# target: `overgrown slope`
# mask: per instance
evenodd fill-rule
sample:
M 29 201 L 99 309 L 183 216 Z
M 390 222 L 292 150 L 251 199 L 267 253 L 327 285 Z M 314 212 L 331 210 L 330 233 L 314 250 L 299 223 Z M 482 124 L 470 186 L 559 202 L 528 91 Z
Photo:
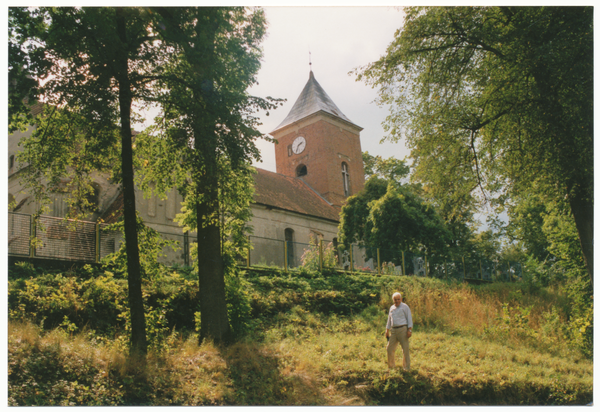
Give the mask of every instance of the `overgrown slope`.
M 288 274 L 277 270 L 249 271 L 227 279 L 230 320 L 239 340 L 228 347 L 216 347 L 208 341 L 199 346 L 195 332 L 197 280 L 190 272 L 169 270 L 144 283 L 151 351 L 146 364 L 127 357 L 126 282 L 117 275 L 89 267 L 77 271 L 49 273 L 24 265 L 11 269 L 9 283 L 9 404 L 14 405 L 381 405 L 455 405 L 464 404 L 497 405 L 586 404 L 592 401 L 592 362 L 583 355 L 569 318 L 570 303 L 559 289 L 530 288 L 516 283 L 474 286 L 431 279 L 301 271 Z M 384 337 L 386 314 L 394 290 L 401 291 L 412 310 L 415 325 L 411 345 L 412 372 L 387 371 Z

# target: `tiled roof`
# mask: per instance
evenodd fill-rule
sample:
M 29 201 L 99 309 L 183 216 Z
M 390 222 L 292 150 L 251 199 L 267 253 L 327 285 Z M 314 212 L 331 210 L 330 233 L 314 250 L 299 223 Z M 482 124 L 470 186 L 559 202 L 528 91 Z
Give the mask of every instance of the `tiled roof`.
M 258 173 L 255 176 L 255 188 L 254 203 L 311 216 L 322 218 L 337 222 L 339 221 L 339 211 L 305 183 L 301 178 L 294 178 L 261 169 L 257 169 Z
M 311 70 L 309 79 L 297 100 L 289 113 L 282 123 L 277 126 L 275 130 L 281 129 L 285 126 L 289 125 L 320 111 L 328 113 L 358 127 L 345 116 L 339 109 L 316 80 Z

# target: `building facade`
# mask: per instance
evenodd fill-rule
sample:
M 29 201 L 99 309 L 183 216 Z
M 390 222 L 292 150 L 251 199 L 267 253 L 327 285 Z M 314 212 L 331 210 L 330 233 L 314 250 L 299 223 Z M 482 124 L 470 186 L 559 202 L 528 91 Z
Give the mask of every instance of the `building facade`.
M 333 245 L 337 242 L 340 209 L 348 197 L 360 191 L 364 185 L 364 173 L 360 140 L 361 128 L 349 120 L 332 101 L 317 81 L 311 70 L 308 81 L 288 115 L 271 134 L 279 142 L 276 146 L 276 173 L 261 169 L 255 174 L 255 194 L 251 208 L 253 217 L 250 223 L 253 233 L 253 262 L 280 265 L 284 258 L 281 245 L 287 243 L 292 250 L 287 252 L 288 265 L 295 266 L 301 264 L 302 255 L 310 241 L 322 240 Z M 182 197 L 174 189 L 165 200 L 155 196 L 147 197 L 137 189 L 136 198 L 136 208 L 147 225 L 162 233 L 182 237 L 182 231 L 175 219 L 181 208 Z M 90 220 L 116 221 L 122 209 L 122 199 L 119 188 L 101 176 L 96 176 L 96 207 L 90 216 Z M 19 140 L 26 135 L 16 133 L 9 136 L 9 201 L 16 205 L 14 212 L 34 214 L 37 206 L 30 202 L 29 194 L 23 192 L 19 180 L 19 172 L 14 162 Z M 56 217 L 65 217 L 67 210 L 64 194 L 56 193 L 49 214 Z M 165 263 L 180 262 L 186 248 L 182 251 L 170 252 Z M 193 242 L 195 234 L 190 234 L 185 242 Z

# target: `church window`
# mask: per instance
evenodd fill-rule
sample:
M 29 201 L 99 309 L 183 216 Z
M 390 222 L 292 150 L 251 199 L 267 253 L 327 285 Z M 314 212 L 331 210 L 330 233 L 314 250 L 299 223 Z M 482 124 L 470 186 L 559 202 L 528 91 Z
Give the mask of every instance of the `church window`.
M 66 204 L 63 197 L 65 195 L 61 194 L 56 194 L 53 199 L 52 214 L 53 217 L 64 217 L 66 214 Z
M 319 243 L 324 237 L 325 236 L 321 233 L 315 230 L 310 230 L 309 237 L 310 241 L 315 244 L 319 244 Z
M 284 233 L 285 237 L 285 241 L 287 246 L 287 259 L 288 267 L 294 267 L 296 266 L 294 260 L 294 230 L 290 228 L 286 228 Z
M 148 198 L 148 207 L 147 212 L 149 216 L 154 217 L 156 216 L 157 200 L 156 196 L 152 195 Z
M 350 182 L 349 175 L 348 166 L 344 161 L 342 164 L 342 175 L 344 192 L 344 196 L 349 196 L 350 194 Z
M 307 168 L 305 165 L 301 164 L 296 169 L 296 176 L 299 177 L 307 175 Z
M 167 219 L 173 220 L 175 217 L 176 213 L 176 209 L 178 197 L 178 193 L 176 189 L 173 189 L 169 192 L 166 203 L 166 215 Z
M 9 158 L 9 169 L 12 169 L 14 165 L 15 156 L 13 155 L 12 154 Z

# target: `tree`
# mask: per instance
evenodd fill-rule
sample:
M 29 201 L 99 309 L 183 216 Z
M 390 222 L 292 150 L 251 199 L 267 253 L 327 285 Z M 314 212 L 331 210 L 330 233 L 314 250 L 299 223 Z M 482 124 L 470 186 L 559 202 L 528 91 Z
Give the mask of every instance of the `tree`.
M 481 231 L 475 234 L 470 242 L 470 247 L 472 251 L 472 255 L 480 259 L 485 259 L 491 261 L 497 261 L 500 256 L 501 248 L 499 234 L 489 229 L 487 230 Z
M 377 176 L 381 178 L 400 183 L 402 179 L 408 178 L 410 171 L 410 167 L 407 165 L 405 160 L 401 160 L 391 157 L 385 159 L 380 156 L 375 156 L 371 155 L 367 152 L 363 152 L 362 155 L 364 166 L 365 180 L 367 180 L 373 176 Z
M 116 154 L 120 154 L 119 169 L 112 177 L 122 183 L 124 199 L 124 229 L 127 254 L 127 275 L 132 328 L 132 350 L 143 353 L 147 350 L 136 222 L 132 137 L 132 103 L 138 99 L 148 99 L 152 90 L 149 86 L 161 68 L 162 51 L 155 46 L 145 10 L 138 8 L 70 8 L 11 9 L 12 55 L 20 57 L 9 65 L 23 78 L 21 71 L 35 80 L 30 95 L 37 95 L 48 106 L 45 115 L 37 119 L 37 129 L 26 143 L 21 159 L 29 163 L 30 185 L 44 188 L 45 181 L 37 178 L 45 174 L 51 183 L 66 175 L 80 176 L 81 190 L 72 192 L 73 196 L 89 193 L 90 175 L 95 171 L 105 171 L 110 168 Z M 16 104 L 13 119 L 22 118 L 24 107 Z M 18 101 L 18 93 L 24 90 L 16 87 L 13 102 Z
M 9 134 L 21 129 L 26 129 L 33 120 L 33 116 L 30 105 L 37 101 L 37 82 L 30 74 L 43 70 L 43 59 L 38 55 L 42 52 L 32 40 L 38 31 L 43 30 L 44 24 L 43 16 L 31 13 L 25 8 L 10 7 L 9 12 L 9 39 L 8 43 L 9 59 L 8 63 L 9 73 L 8 102 Z M 30 54 L 38 54 L 33 59 Z
M 537 184 L 546 199 L 566 198 L 576 226 L 590 281 L 593 275 L 593 9 L 589 7 L 413 7 L 406 9 L 405 23 L 383 57 L 361 69 L 357 78 L 379 89 L 379 102 L 391 106 L 385 127 L 392 142 L 405 137 L 411 149 L 416 177 L 428 187 L 437 187 L 441 195 L 457 203 L 495 201 L 496 205 L 507 205 L 511 197 L 526 193 L 532 184 Z
M 418 195 L 420 189 L 419 185 L 402 184 L 401 180 L 408 175 L 409 169 L 405 162 L 392 158 L 384 159 L 364 153 L 365 166 L 365 174 L 370 176 L 361 192 L 349 198 L 340 213 L 339 239 L 347 247 L 352 243 L 357 242 L 363 247 L 367 246 L 367 257 L 373 257 L 371 248 L 376 247 L 380 248 L 381 258 L 385 261 L 393 261 L 401 251 L 418 251 L 424 253 L 446 253 L 449 237 L 443 221 L 432 205 L 428 204 Z
M 388 182 L 383 179 L 376 177 L 372 177 L 366 181 L 363 189 L 355 195 L 348 198 L 342 209 L 340 214 L 339 237 L 340 242 L 348 247 L 351 244 L 357 242 L 362 246 L 371 243 L 370 235 L 372 228 L 368 220 L 370 209 L 370 205 L 375 201 L 383 197 L 387 193 Z
M 261 9 L 192 7 L 188 8 L 152 8 L 156 32 L 170 49 L 170 57 L 160 81 L 163 93 L 157 100 L 163 110 L 154 131 L 147 136 L 145 144 L 150 155 L 142 161 L 146 164 L 144 180 L 146 186 L 154 184 L 154 190 L 163 196 L 170 187 L 176 187 L 184 196 L 184 211 L 181 221 L 188 229 L 198 231 L 197 252 L 201 327 L 200 340 L 208 338 L 218 342 L 230 340 L 230 331 L 226 305 L 222 238 L 225 218 L 241 221 L 251 199 L 251 160 L 261 158 L 254 141 L 264 136 L 255 128 L 259 123 L 253 113 L 260 109 L 271 109 L 275 107 L 273 99 L 263 99 L 248 95 L 247 90 L 255 81 L 262 53 L 259 46 L 265 34 L 265 18 Z
M 547 207 L 542 198 L 534 193 L 527 193 L 520 197 L 513 200 L 515 205 L 509 209 L 509 216 L 510 222 L 506 231 L 508 236 L 512 241 L 516 241 L 529 255 L 539 261 L 543 261 L 554 258 L 549 251 L 550 244 L 543 230 L 544 223 L 547 213 Z
M 430 255 L 447 255 L 448 251 L 449 235 L 444 222 L 432 205 L 428 204 L 406 187 L 400 187 L 393 185 L 388 185 L 386 193 L 383 197 L 371 203 L 368 221 L 371 227 L 370 240 L 370 245 L 377 245 L 381 248 L 397 251 L 404 250 Z

